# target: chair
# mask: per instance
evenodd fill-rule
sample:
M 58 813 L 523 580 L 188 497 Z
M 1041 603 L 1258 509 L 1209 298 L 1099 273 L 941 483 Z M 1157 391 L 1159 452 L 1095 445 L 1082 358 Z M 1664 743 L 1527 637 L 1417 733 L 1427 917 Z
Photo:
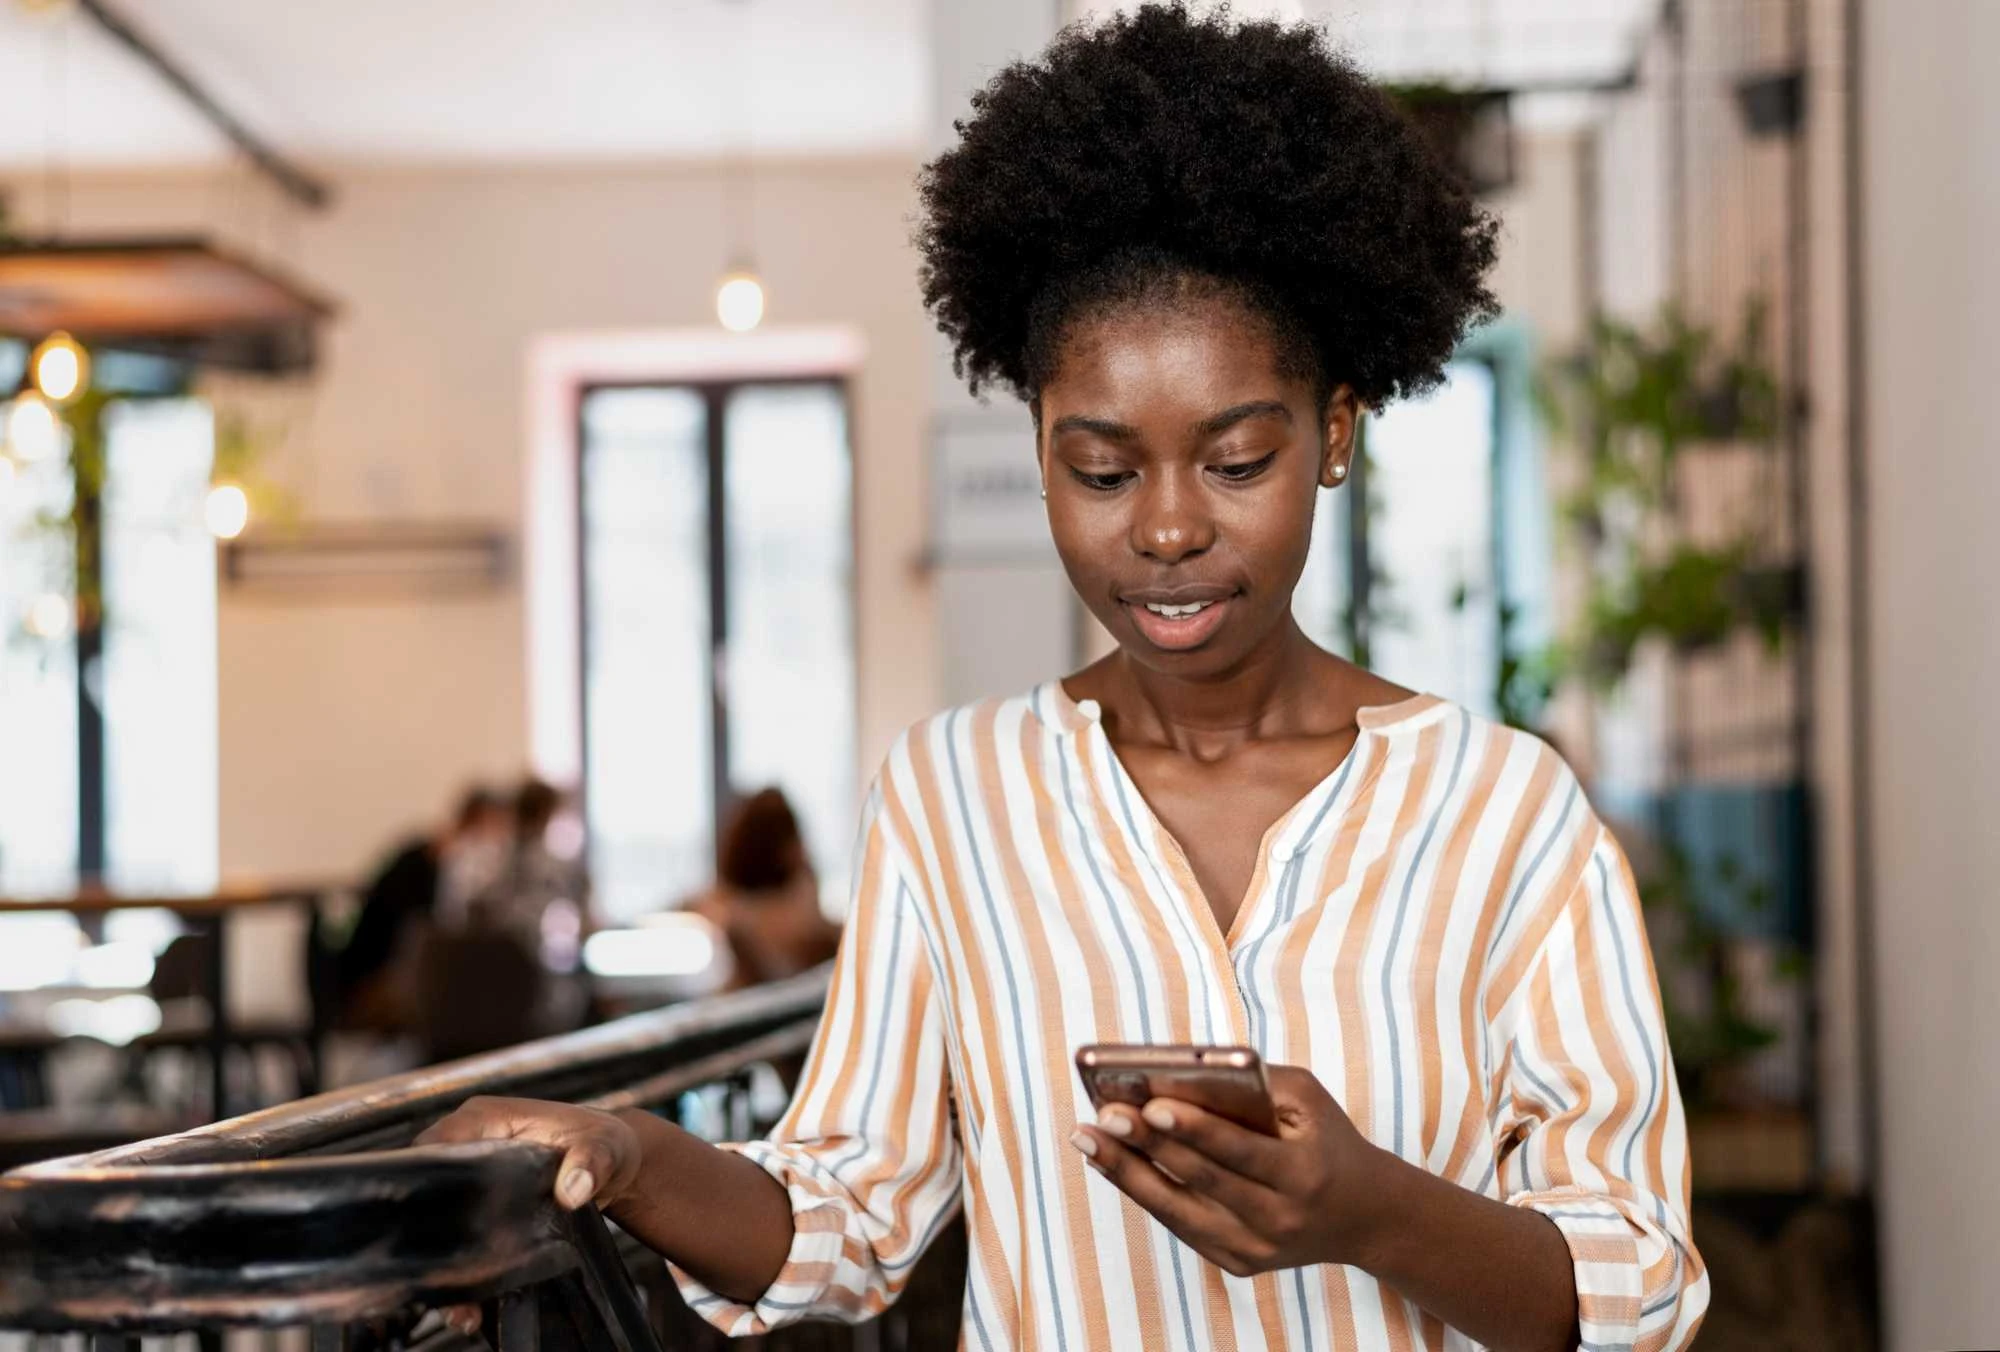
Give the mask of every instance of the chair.
M 425 940 L 416 965 L 416 990 L 412 992 L 419 1040 L 429 1061 L 436 1062 L 494 1050 L 530 1040 L 548 1030 L 540 1026 L 547 978 L 537 956 L 511 934 L 499 931 L 436 931 Z

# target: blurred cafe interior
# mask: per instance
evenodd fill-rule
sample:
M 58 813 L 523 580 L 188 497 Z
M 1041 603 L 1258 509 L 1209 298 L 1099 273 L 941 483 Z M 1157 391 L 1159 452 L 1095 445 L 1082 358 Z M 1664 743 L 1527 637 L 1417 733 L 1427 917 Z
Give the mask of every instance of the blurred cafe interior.
M 914 180 L 988 76 L 1110 0 L 0 1 L 0 1169 L 111 1149 L 460 1061 L 683 1018 L 795 983 L 836 951 L 861 792 L 897 732 L 938 709 L 1027 687 L 1107 652 L 1050 547 L 1025 409 L 967 395 L 918 297 Z M 1975 61 L 2000 56 L 2000 7 L 1985 0 L 1241 0 L 1236 11 L 1325 24 L 1502 222 L 1498 319 L 1469 335 L 1436 392 L 1369 416 L 1357 483 L 1322 496 L 1296 617 L 1321 646 L 1556 744 L 1632 854 L 1689 1119 L 1696 1235 L 1714 1287 L 1700 1348 L 1920 1349 L 2000 1345 L 2000 1163 L 1981 1127 L 2000 1118 L 2000 832 L 2000 738 L 1972 678 L 2000 666 L 2000 439 L 1976 405 L 2000 367 L 2000 93 Z M 740 1057 L 724 1091 L 673 1090 L 717 1134 L 773 1117 L 795 1070 L 786 1055 Z M 143 1344 L 225 1346 L 192 1315 Z M 23 1331 L 0 1346 L 85 1346 Z M 227 1346 L 308 1346 L 272 1332 Z

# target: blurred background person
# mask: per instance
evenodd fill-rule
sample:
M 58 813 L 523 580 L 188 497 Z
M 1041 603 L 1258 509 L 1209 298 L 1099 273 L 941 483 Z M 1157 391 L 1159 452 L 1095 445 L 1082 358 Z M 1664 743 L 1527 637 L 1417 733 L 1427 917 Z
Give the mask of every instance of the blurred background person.
M 514 837 L 514 817 L 501 797 L 488 788 L 478 785 L 464 792 L 450 821 L 436 831 L 409 839 L 393 851 L 368 884 L 352 931 L 333 956 L 334 1024 L 390 1032 L 408 1027 L 410 963 L 416 946 L 439 912 L 440 897 L 466 896 L 489 887 L 499 875 Z
M 794 811 L 782 791 L 770 786 L 743 799 L 725 824 L 718 850 L 716 883 L 688 904 L 688 909 L 712 923 L 725 939 L 732 965 L 725 989 L 738 989 L 791 976 L 831 959 L 838 947 L 840 927 L 827 918 L 820 902 L 820 886 Z

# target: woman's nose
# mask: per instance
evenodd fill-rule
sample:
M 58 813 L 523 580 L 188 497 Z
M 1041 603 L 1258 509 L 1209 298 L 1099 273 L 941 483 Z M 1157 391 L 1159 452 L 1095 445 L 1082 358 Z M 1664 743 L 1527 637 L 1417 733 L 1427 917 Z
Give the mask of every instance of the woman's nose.
M 1214 526 L 1198 484 L 1188 482 L 1184 475 L 1169 473 L 1142 487 L 1136 501 L 1132 527 L 1132 546 L 1137 553 L 1164 563 L 1174 563 L 1207 550 L 1214 542 Z

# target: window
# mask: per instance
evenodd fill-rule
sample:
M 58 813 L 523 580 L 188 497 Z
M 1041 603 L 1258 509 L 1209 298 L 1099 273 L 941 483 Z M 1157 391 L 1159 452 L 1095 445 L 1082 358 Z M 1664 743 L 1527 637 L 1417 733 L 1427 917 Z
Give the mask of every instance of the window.
M 1366 418 L 1356 471 L 1345 490 L 1322 490 L 1312 547 L 1293 605 L 1301 626 L 1315 641 L 1410 689 L 1444 696 L 1488 717 L 1495 713 L 1497 667 L 1502 641 L 1501 476 L 1505 469 L 1498 365 L 1484 358 L 1462 357 L 1448 364 L 1445 383 L 1428 395 Z M 1367 559 L 1366 586 L 1355 588 L 1359 557 Z
M 693 385 L 599 386 L 583 394 L 580 433 L 584 800 L 598 908 L 610 920 L 627 920 L 684 898 L 712 880 L 718 821 L 733 796 L 775 783 L 791 801 L 827 892 L 842 896 L 854 814 L 855 679 L 852 604 L 852 472 L 844 388 L 815 380 Z
M 115 401 L 104 412 L 105 489 L 98 504 L 103 625 L 95 632 L 77 633 L 76 554 L 69 532 L 47 523 L 69 517 L 76 490 L 67 457 L 57 456 L 0 469 L 0 747 L 0 892 L 29 894 L 66 891 L 87 875 L 124 890 L 198 891 L 215 883 L 217 850 L 216 607 L 214 548 L 201 514 L 214 443 L 207 406 L 187 398 Z

